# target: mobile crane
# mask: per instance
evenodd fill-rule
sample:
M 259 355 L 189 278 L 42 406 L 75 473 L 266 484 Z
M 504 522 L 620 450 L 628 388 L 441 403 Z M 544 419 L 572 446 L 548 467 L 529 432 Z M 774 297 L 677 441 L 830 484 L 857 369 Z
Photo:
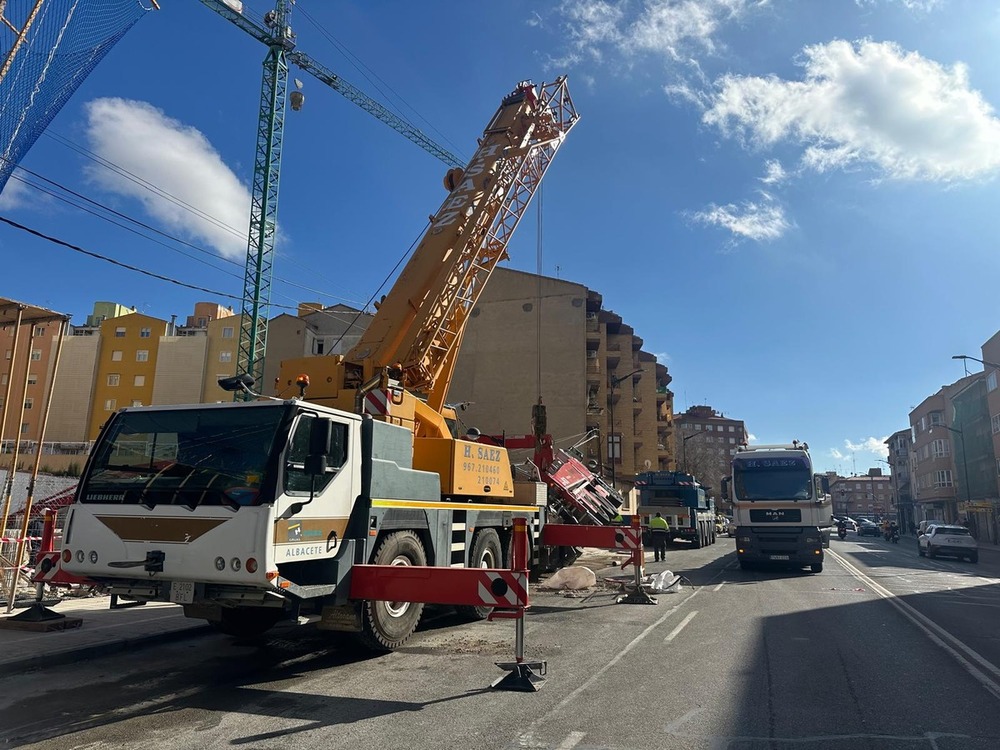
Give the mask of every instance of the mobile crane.
M 559 147 L 578 118 L 564 77 L 538 87 L 523 81 L 500 103 L 466 169 L 450 169 L 444 181 L 449 194 L 431 220 L 428 230 L 358 344 L 345 356 L 312 357 L 281 363 L 275 397 L 236 403 L 127 408 L 113 415 L 96 442 L 64 526 L 62 568 L 106 585 L 113 595 L 181 603 L 187 616 L 205 619 L 227 633 L 245 636 L 263 632 L 282 619 L 305 616 L 317 620 L 321 629 L 352 631 L 372 650 L 393 650 L 406 641 L 419 623 L 423 603 L 364 600 L 351 594 L 352 565 L 500 568 L 509 559 L 513 518 L 526 518 L 536 540 L 545 518 L 545 485 L 539 482 L 515 483 L 505 448 L 457 438 L 446 398 L 465 326 L 475 303 Z M 220 382 L 234 390 L 252 388 L 252 378 L 237 376 Z M 467 607 L 468 615 L 485 617 L 488 607 Z

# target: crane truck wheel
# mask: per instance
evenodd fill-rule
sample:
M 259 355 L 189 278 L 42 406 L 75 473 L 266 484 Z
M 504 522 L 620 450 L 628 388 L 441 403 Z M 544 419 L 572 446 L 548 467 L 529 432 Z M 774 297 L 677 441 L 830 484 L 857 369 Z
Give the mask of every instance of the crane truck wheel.
M 477 531 L 474 537 L 472 548 L 469 558 L 469 567 L 490 568 L 504 568 L 500 537 L 493 528 L 484 528 Z M 459 606 L 457 610 L 460 614 L 472 620 L 484 620 L 490 613 L 493 607 Z
M 360 602 L 362 628 L 358 636 L 362 644 L 371 651 L 390 652 L 402 646 L 414 632 L 419 622 L 424 605 L 419 603 L 373 601 Z M 397 566 L 427 566 L 427 558 L 423 545 L 418 536 L 411 531 L 398 531 L 385 537 L 379 546 L 371 562 L 376 565 Z
M 699 522 L 697 529 L 695 537 L 693 543 L 693 547 L 697 549 L 703 547 L 703 538 L 704 534 L 703 529 L 701 524 Z

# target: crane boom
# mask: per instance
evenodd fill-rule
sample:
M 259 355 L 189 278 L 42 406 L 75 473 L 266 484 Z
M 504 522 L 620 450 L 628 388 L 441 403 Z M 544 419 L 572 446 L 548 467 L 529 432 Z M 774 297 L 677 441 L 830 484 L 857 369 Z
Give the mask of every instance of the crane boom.
M 450 193 L 431 220 L 430 227 L 356 346 L 345 357 L 346 361 L 364 365 L 365 377 L 396 363 L 402 365 L 401 384 L 407 389 L 426 393 L 428 406 L 439 411 L 445 402 L 462 335 L 471 311 L 497 263 L 506 257 L 506 245 L 561 143 L 578 119 L 564 76 L 538 90 L 529 82 L 522 82 L 503 101 L 480 138 L 478 148 L 465 170 L 451 170 L 445 180 Z

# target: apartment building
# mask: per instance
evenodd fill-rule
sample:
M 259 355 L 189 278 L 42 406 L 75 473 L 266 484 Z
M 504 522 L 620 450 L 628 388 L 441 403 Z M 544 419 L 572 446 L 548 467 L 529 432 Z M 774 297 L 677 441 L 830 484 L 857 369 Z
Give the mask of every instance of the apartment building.
M 0 297 L 0 352 L 4 353 L 0 365 L 0 437 L 4 441 L 37 441 L 41 433 L 49 384 L 55 365 L 60 334 L 68 318 L 62 313 Z
M 885 442 L 888 449 L 888 457 L 887 461 L 891 469 L 892 491 L 895 501 L 897 521 L 901 529 L 908 531 L 916 527 L 914 512 L 914 507 L 910 471 L 912 447 L 912 434 L 910 429 L 904 429 L 893 433 Z
M 615 312 L 604 309 L 601 295 L 578 283 L 498 267 L 482 293 L 465 332 L 450 391 L 451 401 L 466 405 L 458 414 L 464 426 L 477 428 L 484 434 L 531 435 L 532 406 L 541 398 L 547 409 L 547 429 L 560 449 L 577 446 L 585 461 L 624 491 L 631 489 L 637 471 L 672 468 L 673 395 L 668 388 L 670 377 L 665 366 L 656 362 L 655 355 L 642 350 L 643 341 Z M 528 457 L 514 453 L 515 461 Z
M 730 474 L 731 459 L 739 445 L 747 444 L 749 437 L 744 421 L 728 417 L 707 405 L 695 405 L 673 418 L 679 429 L 676 434 L 676 452 L 681 470 L 693 474 L 701 483 L 709 488 L 708 493 L 717 497 L 722 478 Z
M 990 418 L 990 427 L 995 467 L 996 496 L 1000 497 L 1000 385 L 998 381 L 1000 375 L 1000 334 L 998 330 L 981 348 L 981 358 L 986 364 L 986 392 L 987 408 Z
M 846 477 L 835 476 L 830 482 L 830 492 L 833 504 L 833 514 L 837 516 L 849 516 L 853 518 L 860 516 L 881 517 L 892 514 L 892 509 L 894 504 L 892 478 L 883 474 L 880 468 L 871 468 L 866 475 Z

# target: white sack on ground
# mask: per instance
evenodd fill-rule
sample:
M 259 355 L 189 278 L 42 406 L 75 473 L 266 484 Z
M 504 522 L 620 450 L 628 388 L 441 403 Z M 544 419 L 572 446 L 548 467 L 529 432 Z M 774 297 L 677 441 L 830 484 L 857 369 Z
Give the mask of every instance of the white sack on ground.
M 560 569 L 547 580 L 539 584 L 538 588 L 548 590 L 581 590 L 596 586 L 596 575 L 592 570 L 586 567 L 581 566 Z
M 676 593 L 679 589 L 680 578 L 671 571 L 667 570 L 651 576 L 649 586 L 652 592 L 657 593 Z

